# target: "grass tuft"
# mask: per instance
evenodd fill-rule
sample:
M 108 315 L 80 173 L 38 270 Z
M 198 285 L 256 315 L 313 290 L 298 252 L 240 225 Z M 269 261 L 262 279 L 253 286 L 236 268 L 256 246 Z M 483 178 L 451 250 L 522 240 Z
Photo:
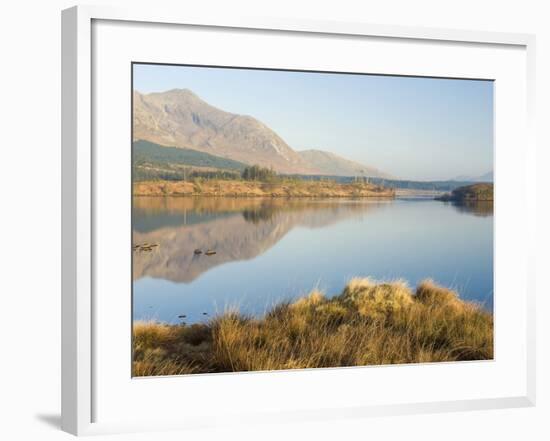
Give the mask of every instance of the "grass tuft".
M 327 298 L 317 290 L 292 303 L 282 303 L 274 307 L 261 319 L 250 318 L 235 311 L 228 311 L 215 317 L 205 324 L 185 325 L 170 325 L 151 322 L 135 322 L 134 327 L 134 355 L 133 372 L 135 376 L 287 369 L 471 360 L 493 359 L 493 317 L 478 305 L 460 300 L 456 292 L 425 279 L 414 291 L 403 281 L 377 283 L 370 279 L 356 278 L 351 280 L 339 296 Z

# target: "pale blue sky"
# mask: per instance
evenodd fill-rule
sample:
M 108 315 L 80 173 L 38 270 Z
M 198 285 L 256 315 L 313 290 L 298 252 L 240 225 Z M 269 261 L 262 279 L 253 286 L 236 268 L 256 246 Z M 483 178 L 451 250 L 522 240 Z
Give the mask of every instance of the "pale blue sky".
M 424 78 L 234 69 L 134 64 L 134 89 L 143 93 L 158 92 L 176 88 L 188 88 L 210 104 L 226 111 L 253 116 L 274 130 L 295 150 L 303 150 L 312 148 L 326 150 L 380 169 L 399 178 L 424 180 L 447 179 L 460 175 L 481 175 L 493 169 L 493 82 L 487 81 Z

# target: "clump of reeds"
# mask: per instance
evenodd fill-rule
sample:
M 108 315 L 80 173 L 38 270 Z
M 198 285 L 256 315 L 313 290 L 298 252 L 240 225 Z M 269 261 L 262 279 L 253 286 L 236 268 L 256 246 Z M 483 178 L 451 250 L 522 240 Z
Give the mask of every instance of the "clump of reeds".
M 138 322 L 134 323 L 134 375 L 170 375 L 191 373 L 226 372 L 304 368 L 352 366 L 443 361 L 484 360 L 493 358 L 493 316 L 478 305 L 460 300 L 456 292 L 440 286 L 429 280 L 421 282 L 414 292 L 402 281 L 377 283 L 369 279 L 356 278 L 351 280 L 339 296 L 327 298 L 317 290 L 294 302 L 282 303 L 274 307 L 263 318 L 255 319 L 231 310 L 211 319 L 208 323 L 189 326 Z

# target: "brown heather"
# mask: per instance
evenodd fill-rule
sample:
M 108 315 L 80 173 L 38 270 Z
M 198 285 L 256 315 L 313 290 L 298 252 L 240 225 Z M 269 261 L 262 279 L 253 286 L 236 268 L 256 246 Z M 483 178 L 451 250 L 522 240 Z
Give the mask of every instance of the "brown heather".
M 277 305 L 262 318 L 256 319 L 242 315 L 235 311 L 228 311 L 212 319 L 207 324 L 183 325 L 170 325 L 151 322 L 135 322 L 134 327 L 134 351 L 133 376 L 142 376 L 331 367 L 474 360 L 488 360 L 493 358 L 493 316 L 478 305 L 460 300 L 455 292 L 427 280 L 421 283 L 414 292 L 403 281 L 376 283 L 368 279 L 355 278 L 351 280 L 340 295 L 329 299 L 317 290 L 296 301 Z

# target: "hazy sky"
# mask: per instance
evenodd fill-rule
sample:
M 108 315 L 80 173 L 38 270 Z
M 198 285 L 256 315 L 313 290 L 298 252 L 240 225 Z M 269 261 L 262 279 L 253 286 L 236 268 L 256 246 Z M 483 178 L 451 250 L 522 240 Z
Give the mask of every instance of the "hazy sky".
M 156 65 L 134 65 L 134 89 L 144 93 L 164 91 L 175 88 L 188 88 L 210 104 L 226 111 L 253 116 L 274 130 L 295 150 L 316 149 L 326 150 L 380 169 L 396 177 L 423 180 L 452 178 L 461 175 L 481 175 L 493 169 L 493 82 L 485 81 L 295 72 Z

